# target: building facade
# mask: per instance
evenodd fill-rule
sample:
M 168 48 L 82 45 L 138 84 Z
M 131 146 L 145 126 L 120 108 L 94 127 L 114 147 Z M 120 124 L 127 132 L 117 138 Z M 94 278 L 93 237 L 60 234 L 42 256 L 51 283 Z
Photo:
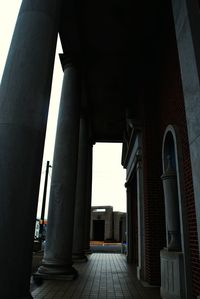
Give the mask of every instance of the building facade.
M 92 170 L 92 150 L 95 142 L 123 142 L 122 164 L 127 170 L 126 186 L 127 192 L 127 235 L 128 247 L 127 262 L 136 264 L 138 279 L 152 285 L 160 285 L 162 299 L 197 299 L 200 295 L 200 162 L 200 5 L 198 0 L 141 1 L 134 4 L 130 1 L 101 1 L 98 5 L 92 1 L 75 1 L 47 0 L 39 1 L 23 0 L 17 20 L 0 87 L 0 217 L 1 238 L 4 242 L 0 249 L 1 280 L 0 293 L 3 299 L 17 298 L 21 299 L 32 298 L 29 290 L 34 232 L 42 161 L 57 37 L 59 33 L 63 50 L 60 58 L 63 69 L 63 80 L 53 162 L 46 245 L 42 264 L 35 275 L 44 279 L 75 278 L 78 272 L 72 265 L 74 257 L 83 259 L 89 249 Z

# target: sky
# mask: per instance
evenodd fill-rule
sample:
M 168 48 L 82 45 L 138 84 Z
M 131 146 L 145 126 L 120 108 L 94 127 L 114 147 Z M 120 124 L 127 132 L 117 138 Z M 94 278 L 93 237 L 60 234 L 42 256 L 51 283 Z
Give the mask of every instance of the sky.
M 121 165 L 121 154 L 122 144 L 112 144 L 96 143 L 93 148 L 93 175 L 92 198 L 92 205 L 112 205 L 115 211 L 126 211 L 126 196 L 124 184 L 125 182 L 125 171 Z M 38 212 L 37 216 L 40 216 L 41 205 L 43 193 L 44 185 L 45 172 L 47 160 L 49 160 L 52 166 L 53 154 L 55 139 L 56 127 L 62 83 L 63 74 L 59 59 L 58 54 L 62 52 L 62 47 L 58 38 L 55 60 L 51 95 L 45 144 L 40 187 L 39 197 Z M 1 79 L 9 48 L 17 17 L 22 0 L 0 0 L 0 81 Z M 52 169 L 50 167 L 49 171 L 47 197 L 47 204 L 48 206 L 48 201 Z M 46 218 L 47 216 L 47 208 L 46 210 Z

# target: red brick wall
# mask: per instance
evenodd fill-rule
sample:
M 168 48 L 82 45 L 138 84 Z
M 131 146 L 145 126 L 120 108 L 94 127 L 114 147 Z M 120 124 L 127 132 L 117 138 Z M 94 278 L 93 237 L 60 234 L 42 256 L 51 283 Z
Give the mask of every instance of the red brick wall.
M 193 190 L 187 131 L 183 95 L 181 83 L 180 71 L 176 46 L 175 35 L 173 29 L 173 24 L 171 18 L 171 28 L 169 28 L 167 39 L 167 48 L 162 60 L 162 66 L 160 70 L 158 83 L 156 87 L 157 91 L 152 87 L 152 93 L 154 93 L 154 97 L 150 97 L 151 105 L 146 101 L 144 129 L 143 139 L 144 167 L 145 203 L 145 230 L 146 246 L 145 250 L 146 254 L 146 278 L 148 282 L 153 283 L 159 282 L 159 265 L 158 263 L 159 249 L 163 244 L 163 239 L 160 232 L 164 234 L 163 227 L 163 196 L 160 184 L 160 176 L 162 172 L 161 167 L 161 156 L 162 140 L 166 127 L 170 124 L 178 127 L 179 134 L 182 152 L 183 188 L 185 196 L 186 221 L 189 233 L 188 242 L 191 257 L 192 289 L 194 298 L 200 294 L 200 266 L 198 250 L 197 231 L 196 217 Z
M 193 189 L 190 158 L 189 151 L 186 121 L 184 106 L 184 101 L 182 89 L 180 71 L 175 36 L 172 28 L 171 30 L 171 36 L 168 42 L 169 47 L 167 51 L 166 59 L 162 69 L 161 83 L 160 88 L 160 99 L 159 112 L 160 120 L 159 118 L 160 132 L 161 136 L 163 136 L 165 129 L 168 124 L 172 124 L 178 127 L 182 151 L 183 186 L 185 197 L 185 205 L 187 217 L 186 222 L 188 226 L 189 236 L 189 245 L 191 256 L 192 282 L 193 296 L 200 294 L 200 263 L 198 257 L 198 252 L 197 229 L 195 207 Z
M 144 88 L 142 91 L 144 97 L 143 114 L 143 142 L 142 146 L 143 154 L 144 184 L 144 211 L 145 225 L 144 229 L 145 241 L 145 280 L 151 284 L 160 285 L 160 251 L 166 244 L 165 228 L 164 199 L 161 180 L 162 170 L 162 139 L 167 126 L 170 124 L 176 126 L 178 129 L 182 155 L 182 170 L 184 201 L 185 206 L 182 208 L 186 211 L 184 220 L 188 231 L 188 243 L 191 273 L 191 278 L 193 298 L 200 294 L 200 267 L 195 206 L 192 181 L 191 166 L 189 151 L 184 102 L 178 56 L 171 7 L 168 7 L 168 15 L 166 12 L 166 25 L 164 34 L 165 40 L 165 45 L 162 54 L 160 66 L 157 70 L 157 78 L 152 78 L 155 73 L 154 69 L 152 77 L 147 78 L 148 85 L 144 83 Z
M 145 229 L 145 280 L 152 285 L 160 285 L 160 250 L 164 247 L 166 238 L 165 235 L 165 221 L 164 202 L 161 181 L 160 177 L 162 173 L 161 168 L 161 153 L 159 133 L 155 110 L 146 103 L 146 109 L 143 136 L 143 154 L 144 176 L 144 207 Z

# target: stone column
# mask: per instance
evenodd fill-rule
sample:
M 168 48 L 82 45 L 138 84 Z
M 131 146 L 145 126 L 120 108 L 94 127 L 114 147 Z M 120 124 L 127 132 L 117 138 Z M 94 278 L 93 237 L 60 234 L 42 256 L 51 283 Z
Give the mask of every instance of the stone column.
M 50 195 L 47 232 L 47 236 L 45 250 L 42 265 L 38 270 L 37 275 L 44 278 L 52 279 L 56 278 L 67 279 L 76 277 L 77 272 L 72 266 L 72 248 L 73 236 L 74 214 L 75 203 L 76 181 L 77 168 L 78 146 L 80 111 L 80 97 L 81 93 L 80 86 L 80 74 L 78 69 L 74 62 L 69 60 L 66 56 L 62 55 L 61 58 L 64 70 L 64 75 L 62 91 L 59 112 L 53 163 Z
M 90 230 L 91 212 L 91 201 L 92 183 L 92 165 L 93 149 L 93 145 L 91 141 L 89 141 L 88 148 L 88 157 L 87 162 L 88 160 L 87 171 L 87 183 L 86 181 L 87 186 L 86 201 L 85 212 L 85 216 L 84 235 L 84 251 L 87 255 L 87 253 L 91 253 L 90 244 Z
M 199 250 L 200 253 L 200 183 L 199 185 L 200 177 L 200 101 L 200 41 L 199 37 L 200 33 L 200 22 L 199 13 L 200 9 L 199 5 L 199 1 L 181 0 L 172 0 L 172 7 L 173 11 L 176 35 L 180 66 L 184 98 L 187 126 L 192 172 L 194 193 L 197 227 Z
M 133 228 L 132 211 L 132 202 L 130 186 L 126 183 L 125 186 L 127 189 L 127 261 L 128 263 L 132 263 L 133 261 Z
M 145 261 L 144 248 L 144 196 L 143 192 L 144 188 L 143 181 L 142 157 L 140 150 L 137 153 L 137 166 L 136 164 L 137 172 L 137 204 L 138 224 L 138 261 L 137 272 L 137 276 L 139 280 L 143 280 L 144 278 L 144 265 Z
M 88 147 L 88 126 L 87 119 L 81 116 L 80 123 L 79 141 L 78 162 L 77 182 L 76 185 L 76 193 L 75 214 L 74 225 L 73 248 L 73 260 L 88 260 L 84 253 L 84 235 L 85 213 L 86 200 L 87 180 L 87 169 Z
M 24 0 L 21 5 L 5 67 L 0 89 L 0 176 L 1 180 L 0 189 L 0 232 L 2 243 L 0 247 L 0 262 L 1 268 L 0 297 L 5 299 L 16 298 L 31 298 L 29 291 L 34 233 L 40 180 L 41 169 L 46 127 L 52 78 L 57 36 L 61 0 L 48 0 L 38 1 Z
M 120 220 L 121 214 L 117 212 L 113 212 L 114 224 L 114 226 L 113 231 L 114 235 L 113 237 L 115 241 L 119 242 L 121 236 L 120 235 Z
M 172 167 L 171 161 L 171 157 L 169 155 L 168 158 L 168 163 L 167 168 L 161 178 L 162 178 L 163 184 L 165 203 L 166 224 L 167 236 L 167 249 L 170 251 L 180 251 L 181 247 L 180 236 L 180 227 L 179 206 L 178 196 L 177 183 L 177 179 L 176 172 Z
M 93 212 L 92 214 L 93 210 L 91 209 L 90 225 L 90 240 L 93 240 L 94 239 L 93 224 L 94 217 L 93 216 Z
M 104 240 L 112 240 L 113 238 L 113 220 L 112 222 L 113 218 L 113 209 L 109 207 L 106 207 L 105 218 L 105 229 Z

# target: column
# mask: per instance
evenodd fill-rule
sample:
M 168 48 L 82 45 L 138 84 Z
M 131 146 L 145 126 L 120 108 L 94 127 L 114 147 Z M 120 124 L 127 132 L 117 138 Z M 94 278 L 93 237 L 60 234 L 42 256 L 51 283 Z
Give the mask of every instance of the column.
M 199 185 L 200 177 L 200 101 L 200 45 L 199 41 L 200 29 L 200 21 L 199 14 L 200 10 L 199 1 L 179 0 L 172 0 L 172 7 L 173 11 L 176 35 L 179 58 L 183 90 L 187 125 L 191 162 L 193 182 L 197 227 L 199 250 L 200 253 L 200 183 Z
M 132 263 L 133 261 L 133 231 L 132 222 L 133 224 L 132 215 L 132 202 L 130 186 L 126 183 L 125 186 L 127 189 L 127 261 L 128 263 Z
M 84 235 L 85 213 L 86 200 L 87 192 L 86 194 L 87 186 L 87 169 L 88 147 L 88 126 L 87 119 L 83 116 L 80 120 L 79 144 L 78 161 L 77 184 L 76 185 L 76 193 L 75 214 L 74 225 L 73 248 L 73 260 L 82 260 L 86 261 L 87 259 L 84 253 Z
M 104 240 L 112 240 L 113 238 L 113 208 L 107 207 L 106 206 L 105 217 L 105 225 Z
M 142 159 L 141 150 L 139 149 L 137 153 L 137 200 L 137 204 L 138 224 L 138 261 L 137 272 L 137 276 L 139 280 L 143 280 L 144 278 L 144 265 L 145 261 L 144 248 L 144 196 L 143 192 L 144 192 L 143 178 Z
M 60 7 L 61 1 L 53 0 L 34 1 L 23 0 L 17 20 L 0 88 L 0 176 L 1 180 L 0 189 L 0 233 L 2 242 L 0 248 L 1 281 L 0 286 L 0 296 L 5 299 L 16 298 L 32 298 L 29 292 L 34 232 L 43 152 L 50 94 L 55 52 L 57 38 Z
M 57 127 L 52 173 L 49 207 L 46 244 L 42 264 L 35 276 L 40 276 L 44 278 L 51 279 L 57 278 L 66 279 L 77 277 L 77 272 L 72 266 L 72 248 L 73 236 L 74 214 L 75 203 L 76 181 L 77 168 L 78 146 L 80 111 L 80 97 L 81 93 L 80 86 L 80 74 L 77 66 L 69 58 L 62 54 L 61 59 L 64 70 L 64 75 L 62 91 L 59 112 Z
M 167 160 L 168 160 L 168 164 L 161 178 L 163 182 L 164 195 L 165 203 L 166 227 L 167 237 L 167 250 L 170 251 L 181 251 L 181 245 L 180 226 L 179 205 L 178 197 L 177 180 L 176 170 L 172 167 L 171 157 L 172 156 L 168 155 Z
M 91 212 L 90 225 L 90 240 L 93 240 L 94 238 L 93 225 L 93 210 L 91 207 Z
M 92 184 L 92 165 L 93 149 L 93 145 L 91 141 L 89 141 L 88 148 L 88 157 L 87 162 L 88 160 L 87 173 L 87 189 L 86 198 L 85 215 L 84 234 L 84 252 L 87 253 L 91 253 L 90 244 L 90 230 L 91 212 L 91 202 Z

